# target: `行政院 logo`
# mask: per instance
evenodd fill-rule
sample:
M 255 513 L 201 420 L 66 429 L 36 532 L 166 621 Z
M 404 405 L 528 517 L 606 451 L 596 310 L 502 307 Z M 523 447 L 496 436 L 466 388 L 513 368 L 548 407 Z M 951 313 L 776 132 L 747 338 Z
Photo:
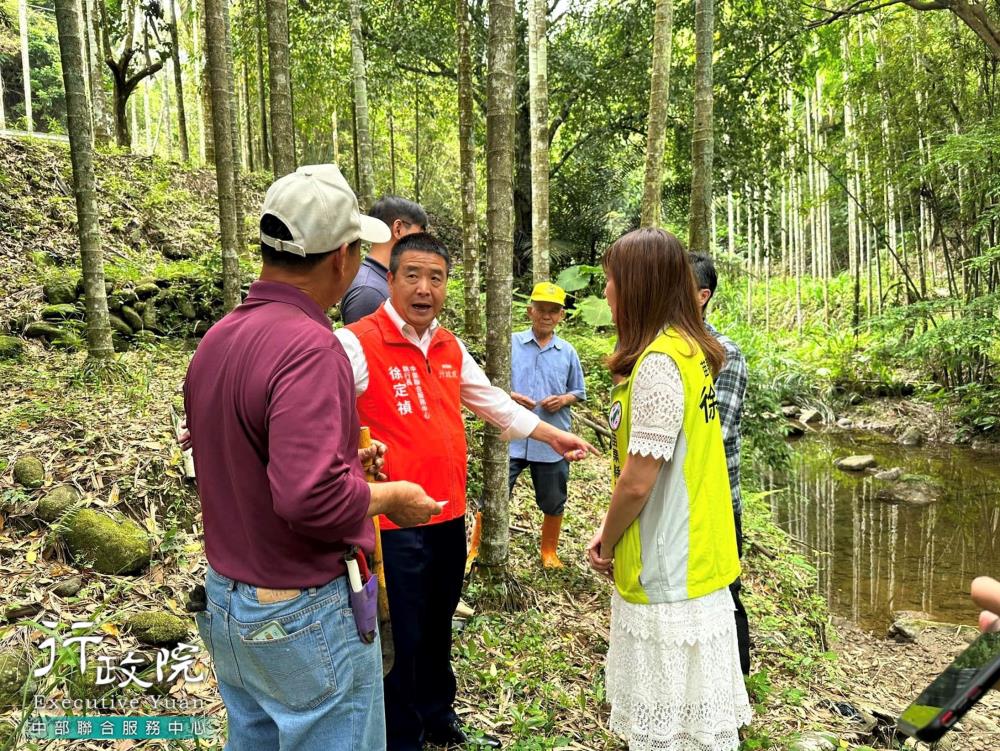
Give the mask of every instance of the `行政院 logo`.
M 620 424 L 622 416 L 622 404 L 620 401 L 616 401 L 612 406 L 608 416 L 609 424 L 612 430 L 617 430 Z

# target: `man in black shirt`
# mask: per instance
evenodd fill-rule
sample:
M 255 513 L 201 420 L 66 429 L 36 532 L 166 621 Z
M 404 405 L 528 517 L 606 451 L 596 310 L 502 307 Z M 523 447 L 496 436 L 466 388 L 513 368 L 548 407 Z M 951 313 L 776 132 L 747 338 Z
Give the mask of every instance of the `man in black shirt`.
M 384 196 L 371 207 L 367 214 L 384 222 L 391 229 L 391 237 L 386 243 L 373 243 L 368 254 L 362 262 L 357 275 L 340 303 L 341 317 L 346 326 L 376 311 L 389 296 L 387 277 L 389 261 L 393 246 L 404 236 L 425 231 L 428 221 L 424 209 L 417 203 L 395 196 Z

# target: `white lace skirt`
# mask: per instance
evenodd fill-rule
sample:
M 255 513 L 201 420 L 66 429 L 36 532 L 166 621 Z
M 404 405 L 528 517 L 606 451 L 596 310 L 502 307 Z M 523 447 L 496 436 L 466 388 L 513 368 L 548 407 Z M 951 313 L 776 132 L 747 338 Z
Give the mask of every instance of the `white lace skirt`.
M 732 598 L 727 587 L 702 597 L 681 602 L 650 605 L 629 603 L 613 592 L 610 644 L 606 666 L 607 697 L 611 705 L 610 730 L 627 741 L 630 751 L 737 751 L 739 745 L 738 728 L 751 721 L 751 711 L 740 666 Z

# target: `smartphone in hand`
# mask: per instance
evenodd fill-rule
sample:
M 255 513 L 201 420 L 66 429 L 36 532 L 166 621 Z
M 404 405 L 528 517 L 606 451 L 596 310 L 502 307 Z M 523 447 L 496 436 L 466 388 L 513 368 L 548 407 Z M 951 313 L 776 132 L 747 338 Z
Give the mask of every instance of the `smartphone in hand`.
M 899 730 L 921 741 L 932 743 L 939 739 L 989 690 L 1000 680 L 1000 620 L 991 630 L 982 634 L 947 667 L 919 696 L 901 715 L 897 722 Z

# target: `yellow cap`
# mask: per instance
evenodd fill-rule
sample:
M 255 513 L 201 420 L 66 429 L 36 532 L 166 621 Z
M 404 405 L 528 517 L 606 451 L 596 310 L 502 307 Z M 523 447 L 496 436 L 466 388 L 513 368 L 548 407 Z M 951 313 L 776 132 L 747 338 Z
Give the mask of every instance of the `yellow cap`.
M 566 294 L 564 290 L 556 285 L 549 282 L 541 282 L 535 285 L 529 299 L 534 302 L 545 302 L 554 303 L 564 307 Z

